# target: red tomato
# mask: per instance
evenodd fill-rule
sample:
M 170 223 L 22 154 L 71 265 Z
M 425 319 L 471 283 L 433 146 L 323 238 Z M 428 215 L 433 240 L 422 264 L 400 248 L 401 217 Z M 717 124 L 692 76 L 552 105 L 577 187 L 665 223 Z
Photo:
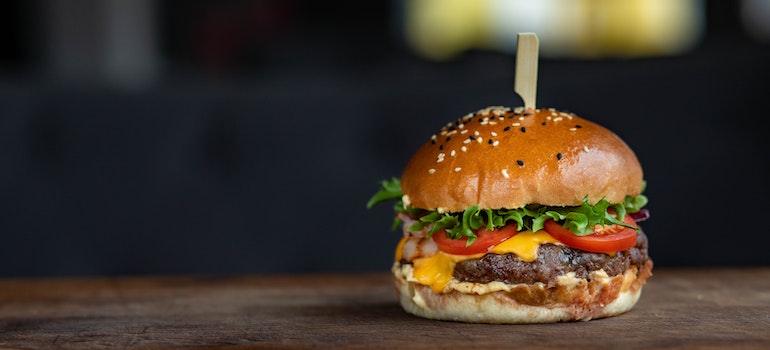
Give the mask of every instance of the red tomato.
M 477 239 L 469 246 L 467 246 L 468 237 L 464 237 L 460 239 L 454 239 L 447 237 L 446 231 L 442 229 L 433 233 L 432 238 L 441 251 L 452 254 L 467 255 L 481 253 L 485 253 L 495 246 L 511 237 L 517 233 L 517 228 L 516 224 L 511 224 L 491 231 L 483 227 L 476 231 Z
M 551 219 L 544 223 L 544 229 L 553 237 L 567 246 L 591 252 L 596 252 L 607 253 L 628 250 L 636 245 L 637 233 L 634 229 L 616 225 L 597 226 L 592 234 L 581 236 L 576 235 L 568 229 Z M 626 215 L 624 219 L 624 223 L 637 227 L 636 223 L 630 215 Z

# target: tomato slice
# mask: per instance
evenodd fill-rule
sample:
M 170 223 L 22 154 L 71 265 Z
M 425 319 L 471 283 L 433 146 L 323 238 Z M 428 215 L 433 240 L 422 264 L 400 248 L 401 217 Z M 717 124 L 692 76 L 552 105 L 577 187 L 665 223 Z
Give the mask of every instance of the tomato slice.
M 603 226 L 597 225 L 593 233 L 585 236 L 580 236 L 576 235 L 567 228 L 563 228 L 561 224 L 551 219 L 544 223 L 544 229 L 553 237 L 567 246 L 591 252 L 608 253 L 627 250 L 635 246 L 637 239 L 637 231 L 633 229 L 617 225 L 607 225 Z M 636 223 L 630 215 L 626 215 L 623 220 L 627 224 L 637 227 Z
M 442 229 L 437 231 L 432 234 L 432 238 L 441 251 L 452 254 L 467 255 L 482 253 L 486 253 L 495 246 L 511 237 L 517 233 L 517 228 L 516 223 L 499 228 L 490 231 L 483 227 L 477 230 L 476 234 L 477 238 L 471 245 L 467 246 L 468 237 L 464 237 L 460 239 L 454 239 L 447 237 L 446 231 Z

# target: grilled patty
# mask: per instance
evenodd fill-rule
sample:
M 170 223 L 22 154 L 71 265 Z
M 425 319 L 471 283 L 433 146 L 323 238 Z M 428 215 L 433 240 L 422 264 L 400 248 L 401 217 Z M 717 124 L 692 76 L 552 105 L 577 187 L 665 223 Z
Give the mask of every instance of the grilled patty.
M 587 252 L 561 245 L 544 244 L 539 247 L 537 260 L 530 262 L 523 261 L 514 254 L 487 254 L 478 259 L 466 260 L 458 263 L 454 270 L 454 278 L 463 282 L 487 283 L 497 281 L 512 284 L 524 283 L 531 284 L 538 282 L 546 283 L 549 287 L 556 284 L 556 277 L 573 271 L 576 278 L 587 278 L 591 272 L 602 269 L 611 277 L 624 273 L 630 266 L 636 266 L 640 271 L 649 259 L 648 252 L 648 241 L 646 235 L 639 230 L 636 246 L 626 251 L 618 252 L 614 255 Z

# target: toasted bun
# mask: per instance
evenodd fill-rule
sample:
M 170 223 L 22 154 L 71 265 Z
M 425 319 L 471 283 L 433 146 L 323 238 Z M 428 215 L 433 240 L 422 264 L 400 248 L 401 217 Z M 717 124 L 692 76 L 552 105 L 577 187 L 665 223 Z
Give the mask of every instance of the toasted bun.
M 640 272 L 634 267 L 629 268 L 625 273 L 617 276 L 591 279 L 567 279 L 570 283 L 561 284 L 554 288 L 547 288 L 541 284 L 521 284 L 508 286 L 506 289 L 483 294 L 466 293 L 458 291 L 438 294 L 434 293 L 430 287 L 411 281 L 398 266 L 394 266 L 393 271 L 395 283 L 400 303 L 406 312 L 422 317 L 431 319 L 477 323 L 503 323 L 508 324 L 564 322 L 569 321 L 585 321 L 618 315 L 631 309 L 640 297 L 642 286 L 651 273 L 652 261 L 648 261 Z
M 507 208 L 512 209 L 531 204 L 558 206 L 579 206 L 585 197 L 593 204 L 603 198 L 612 203 L 622 202 L 626 195 L 639 195 L 644 184 L 642 170 L 636 155 L 617 135 L 603 127 L 572 114 L 550 109 L 524 110 L 501 107 L 489 107 L 450 123 L 429 139 L 411 158 L 402 174 L 401 182 L 405 203 L 417 208 L 453 212 L 462 211 L 473 205 L 491 209 Z

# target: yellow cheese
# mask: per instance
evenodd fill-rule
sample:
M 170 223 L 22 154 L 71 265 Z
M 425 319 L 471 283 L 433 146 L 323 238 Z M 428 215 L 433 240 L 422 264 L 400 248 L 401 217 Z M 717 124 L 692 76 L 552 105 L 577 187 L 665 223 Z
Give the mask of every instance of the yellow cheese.
M 397 245 L 395 252 L 395 258 L 394 256 L 396 262 L 400 261 L 402 258 L 402 253 L 405 242 L 406 244 L 407 238 L 408 237 L 403 237 L 399 242 Z
M 447 284 L 451 281 L 456 264 L 464 260 L 479 258 L 485 254 L 461 255 L 448 254 L 440 251 L 434 255 L 429 257 L 415 259 L 413 262 L 414 273 L 413 274 L 418 283 L 431 287 L 435 293 L 439 293 L 443 291 Z M 542 230 L 537 232 L 526 231 L 520 232 L 507 240 L 490 249 L 490 253 L 499 254 L 504 254 L 511 253 L 515 254 L 524 261 L 530 262 L 537 259 L 537 250 L 540 244 L 547 243 L 558 243 L 558 241 Z M 396 257 L 400 260 L 401 243 L 397 249 Z
M 499 244 L 491 249 L 490 252 L 496 254 L 503 254 L 512 253 L 517 255 L 522 261 L 531 262 L 537 259 L 537 251 L 539 246 L 544 243 L 557 243 L 559 242 L 543 230 L 541 230 L 536 232 L 524 231 L 518 233 L 507 240 Z
M 421 284 L 431 286 L 435 293 L 440 293 L 453 277 L 454 268 L 457 263 L 464 260 L 481 257 L 484 254 L 462 255 L 457 255 L 444 253 L 440 251 L 433 256 L 425 258 L 418 258 L 413 261 L 414 273 L 415 279 Z

